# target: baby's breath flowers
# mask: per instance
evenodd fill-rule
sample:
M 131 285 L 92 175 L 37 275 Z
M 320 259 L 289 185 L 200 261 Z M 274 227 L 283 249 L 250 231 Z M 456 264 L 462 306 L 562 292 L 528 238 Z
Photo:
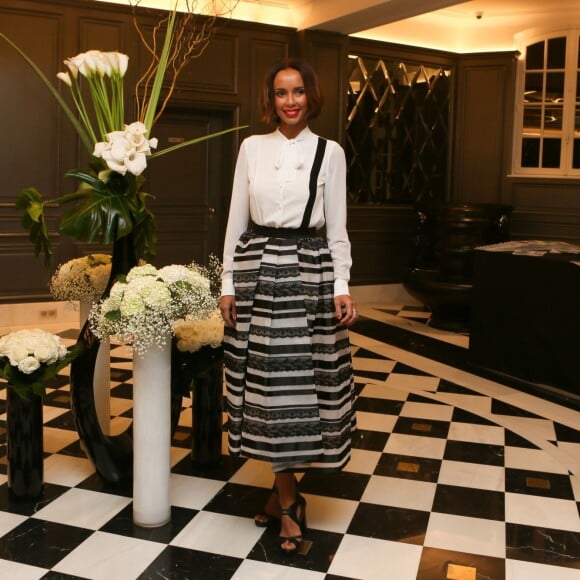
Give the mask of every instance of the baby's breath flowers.
M 211 291 L 209 279 L 193 266 L 171 265 L 158 269 L 149 264 L 132 268 L 125 279 L 121 278 L 112 286 L 109 297 L 95 304 L 89 315 L 90 323 L 96 336 L 101 339 L 113 337 L 124 343 L 132 344 L 134 351 L 143 355 L 149 348 L 164 345 L 170 337 L 177 322 L 186 318 L 199 321 L 206 319 L 215 308 L 215 298 Z
M 56 376 L 58 372 L 69 364 L 76 355 L 76 349 L 69 351 L 59 336 L 41 329 L 25 329 L 16 331 L 0 337 L 0 376 L 8 381 L 9 386 L 14 389 L 22 398 L 28 398 L 31 392 L 44 397 L 46 382 Z
M 93 302 L 101 297 L 107 285 L 111 270 L 111 256 L 107 254 L 91 254 L 86 256 L 73 259 L 59 266 L 50 280 L 49 287 L 51 294 L 55 300 L 72 301 L 81 300 L 79 301 Z

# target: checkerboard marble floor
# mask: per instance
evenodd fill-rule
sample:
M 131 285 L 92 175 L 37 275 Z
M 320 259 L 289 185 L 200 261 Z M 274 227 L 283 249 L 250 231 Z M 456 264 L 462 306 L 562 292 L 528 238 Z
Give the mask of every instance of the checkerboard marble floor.
M 268 466 L 257 461 L 230 458 L 224 444 L 221 462 L 212 466 L 196 466 L 191 459 L 191 399 L 184 398 L 180 423 L 172 443 L 171 522 L 161 528 L 147 529 L 133 525 L 130 483 L 114 487 L 102 481 L 81 449 L 70 411 L 68 378 L 65 372 L 49 390 L 44 410 L 45 483 L 43 497 L 35 502 L 15 502 L 8 494 L 5 451 L 5 385 L 0 386 L 1 459 L 0 468 L 0 579 L 227 579 L 344 580 L 348 579 L 439 580 L 580 580 L 580 414 L 577 403 L 569 404 L 551 394 L 543 396 L 474 372 L 463 364 L 469 337 L 429 328 L 425 310 L 394 304 L 369 304 L 359 307 L 363 316 L 351 333 L 356 380 L 358 430 L 354 436 L 352 461 L 342 473 L 326 477 L 309 472 L 300 476 L 299 487 L 307 502 L 309 552 L 303 555 L 283 556 L 278 548 L 277 530 L 255 527 L 252 516 L 265 503 L 272 481 Z M 131 423 L 131 348 L 112 346 L 111 430 L 114 434 Z M 78 330 L 67 328 L 58 332 L 72 343 Z

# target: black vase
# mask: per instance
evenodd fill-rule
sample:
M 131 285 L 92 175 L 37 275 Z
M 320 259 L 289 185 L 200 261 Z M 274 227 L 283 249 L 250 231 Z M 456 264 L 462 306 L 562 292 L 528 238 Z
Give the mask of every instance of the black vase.
M 219 462 L 221 457 L 223 413 L 223 348 L 204 347 L 195 354 L 206 359 L 206 367 L 193 374 L 192 389 L 192 461 L 199 465 L 206 465 Z
M 115 484 L 132 477 L 132 431 L 130 426 L 126 431 L 114 436 L 105 435 L 100 426 L 94 400 L 94 375 L 98 353 L 101 343 L 92 331 L 88 319 L 81 330 L 76 344 L 82 347 L 80 355 L 72 361 L 70 370 L 71 408 L 80 439 L 87 456 L 92 462 L 97 472 L 106 482 Z M 119 274 L 126 274 L 138 263 L 133 236 L 129 235 L 116 240 L 113 246 L 110 278 L 102 297 L 107 297 Z
M 11 497 L 24 500 L 37 498 L 41 496 L 43 487 L 43 406 L 42 398 L 35 394 L 31 393 L 28 399 L 23 399 L 13 388 L 7 386 L 7 462 L 8 486 Z

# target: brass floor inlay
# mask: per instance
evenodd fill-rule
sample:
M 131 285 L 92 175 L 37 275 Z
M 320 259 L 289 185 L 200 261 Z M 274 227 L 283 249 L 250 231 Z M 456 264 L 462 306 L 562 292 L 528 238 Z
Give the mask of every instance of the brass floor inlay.
M 526 477 L 526 486 L 528 487 L 540 489 L 550 489 L 551 485 L 550 486 L 550 481 L 544 478 L 534 477 Z
M 466 566 L 455 564 L 448 564 L 446 580 L 476 580 L 476 568 L 474 567 Z
M 297 555 L 306 556 L 309 552 L 312 546 L 313 542 L 309 540 L 303 539 L 298 549 Z
M 411 427 L 412 430 L 417 431 L 426 432 L 430 432 L 433 426 L 427 423 L 413 423 Z
M 396 470 L 401 472 L 418 473 L 420 469 L 420 463 L 416 463 L 406 462 L 401 461 L 397 463 Z

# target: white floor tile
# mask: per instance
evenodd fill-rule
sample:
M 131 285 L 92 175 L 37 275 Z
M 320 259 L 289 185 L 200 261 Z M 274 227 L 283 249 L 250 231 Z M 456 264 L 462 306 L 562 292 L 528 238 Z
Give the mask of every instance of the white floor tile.
M 110 401 L 110 414 L 112 417 L 116 417 L 126 412 L 132 408 L 132 400 L 118 397 L 111 396 Z
M 43 577 L 48 571 L 45 569 L 20 563 L 2 559 L 0 559 L 0 578 L 8 580 L 37 580 Z
M 401 374 L 397 373 L 389 375 L 386 381 L 387 386 L 389 386 L 413 392 L 428 391 L 436 392 L 436 391 L 440 381 L 437 377 L 412 375 L 410 374 Z
M 326 574 L 300 568 L 296 568 L 251 560 L 244 560 L 232 577 L 232 580 L 324 580 Z
M 505 466 L 511 468 L 555 473 L 568 474 L 567 468 L 543 450 L 524 448 L 520 448 L 505 446 Z
M 372 476 L 369 481 L 363 494 L 361 501 L 368 503 L 382 505 L 426 511 L 430 511 L 432 507 L 436 488 L 436 483 L 410 480 L 406 480 L 403 486 L 400 479 L 396 478 L 380 476 Z
M 398 580 L 416 580 L 416 577 L 422 550 L 421 546 L 350 535 L 345 535 L 329 567 L 330 574 L 352 578 L 368 580 L 383 580 L 387 577 Z
M 224 485 L 224 481 L 219 481 L 208 479 L 177 474 L 171 474 L 170 479 L 170 497 L 172 505 L 192 509 L 200 510 L 217 494 Z
M 446 439 L 424 437 L 397 433 L 391 433 L 384 449 L 386 453 L 396 454 L 437 459 L 442 459 L 445 451 Z
M 470 488 L 497 491 L 504 491 L 505 487 L 505 471 L 503 467 L 471 463 L 459 461 L 443 460 L 439 474 L 438 483 Z
M 57 407 L 49 405 L 43 405 L 43 423 L 45 424 L 62 415 L 70 410 L 66 408 Z
M 576 503 L 571 500 L 565 500 L 513 493 L 507 492 L 505 496 L 505 521 L 508 522 L 548 528 L 580 532 L 580 520 Z
M 355 373 L 358 371 L 369 371 L 387 373 L 391 372 L 396 363 L 395 361 L 382 359 L 370 358 L 362 358 L 358 357 L 353 360 L 353 366 Z
M 110 435 L 117 435 L 123 432 L 130 427 L 132 423 L 132 419 L 125 417 L 112 417 L 110 423 Z
M 554 441 L 556 437 L 552 421 L 539 418 L 534 418 L 505 416 L 497 415 L 503 420 L 502 424 L 516 433 L 528 440 L 534 442 L 534 440 L 539 439 L 546 441 Z
M 28 519 L 26 516 L 11 513 L 2 511 L 0 514 L 0 537 L 6 534 Z M 4 578 L 1 574 L 0 578 Z
M 353 448 L 351 452 L 351 459 L 344 469 L 345 472 L 359 473 L 371 475 L 374 471 L 381 456 L 381 452 L 377 452 Z
M 448 439 L 453 440 L 471 442 L 494 445 L 503 445 L 505 441 L 504 427 L 456 422 L 452 422 L 448 434 Z
M 360 429 L 390 433 L 394 427 L 398 417 L 395 415 L 391 415 L 358 411 L 356 414 L 357 426 Z
M 479 554 L 492 557 L 504 558 L 506 550 L 505 545 L 505 526 L 504 522 L 432 512 L 430 516 L 424 546 L 473 554 Z
M 253 459 L 248 459 L 236 472 L 230 479 L 231 483 L 261 487 L 271 489 L 273 485 L 274 477 L 270 463 Z
M 558 566 L 553 566 L 517 560 L 506 560 L 506 580 L 579 580 L 580 576 L 580 570 Z
M 574 495 L 575 500 L 579 502 L 580 502 L 580 474 L 575 474 L 570 476 L 571 483 Z
M 112 534 L 97 531 L 56 565 L 53 570 L 57 572 L 79 576 L 91 580 L 136 579 L 161 552 L 166 546 L 161 543 L 148 541 Z
M 369 384 L 364 387 L 361 392 L 361 396 L 373 398 L 392 400 L 406 401 L 409 393 L 405 390 L 393 388 L 384 382 L 381 384 Z
M 178 463 L 183 459 L 191 454 L 191 449 L 187 448 L 178 447 L 172 446 L 170 450 L 170 463 L 171 467 L 175 466 Z
M 72 487 L 77 485 L 95 472 L 94 466 L 88 459 L 60 454 L 52 454 L 44 460 L 44 482 Z
M 184 548 L 241 558 L 245 558 L 264 532 L 264 528 L 256 527 L 252 518 L 244 518 L 203 511 L 197 514 L 181 531 L 170 544 Z
M 131 503 L 130 499 L 125 497 L 76 488 L 72 488 L 35 513 L 33 517 L 49 521 L 96 530 L 106 523 L 126 506 Z
M 443 404 L 414 402 L 412 401 L 406 401 L 401 411 L 400 416 L 407 417 L 445 421 L 450 421 L 453 414 L 453 407 Z
M 355 513 L 359 503 L 355 501 L 308 494 L 303 494 L 307 502 L 307 522 L 309 528 L 339 533 L 346 533 L 349 525 Z
M 56 453 L 78 440 L 78 434 L 74 431 L 50 427 L 45 426 L 43 434 L 43 445 L 45 453 Z
M 473 395 L 453 393 L 443 392 L 437 392 L 437 399 L 442 401 L 449 405 L 451 405 L 461 409 L 468 410 L 473 413 L 484 416 L 489 415 L 491 412 L 492 401 L 490 397 L 481 395 Z

